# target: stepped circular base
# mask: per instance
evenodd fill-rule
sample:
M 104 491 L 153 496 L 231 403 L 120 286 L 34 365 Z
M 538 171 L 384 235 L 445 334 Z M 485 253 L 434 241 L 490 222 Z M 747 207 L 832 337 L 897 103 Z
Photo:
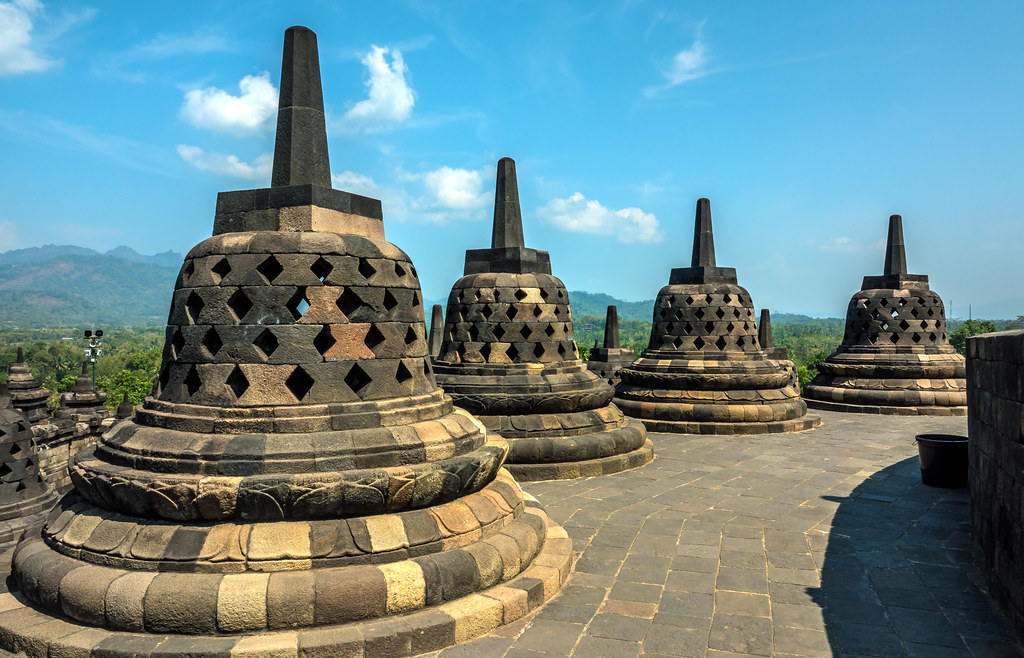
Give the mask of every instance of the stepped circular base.
M 814 409 L 839 412 L 890 415 L 919 415 L 942 416 L 967 416 L 967 406 L 891 406 L 859 405 L 819 400 L 807 397 L 805 401 L 808 407 Z
M 505 464 L 505 468 L 519 481 L 533 481 L 581 478 L 612 474 L 640 467 L 652 461 L 654 457 L 653 443 L 647 438 L 644 445 L 630 452 L 594 459 L 573 462 Z
M 639 419 L 646 427 L 648 431 L 654 432 L 684 434 L 719 435 L 749 435 L 798 432 L 812 429 L 821 425 L 821 417 L 813 414 L 807 414 L 799 418 L 781 421 L 761 422 L 697 422 L 673 421 L 650 419 Z
M 297 630 L 243 635 L 188 635 L 117 632 L 72 622 L 43 613 L 28 605 L 19 591 L 0 593 L 0 646 L 9 651 L 22 652 L 29 658 L 44 658 L 55 655 L 101 655 L 112 658 L 124 658 L 155 653 L 168 658 L 202 655 L 247 656 L 254 658 L 280 655 L 335 656 L 339 655 L 406 656 L 435 651 L 470 640 L 529 614 L 557 593 L 568 577 L 572 560 L 572 543 L 563 529 L 545 516 L 547 533 L 543 548 L 527 569 L 511 580 L 446 603 L 409 613 L 343 624 L 321 626 Z

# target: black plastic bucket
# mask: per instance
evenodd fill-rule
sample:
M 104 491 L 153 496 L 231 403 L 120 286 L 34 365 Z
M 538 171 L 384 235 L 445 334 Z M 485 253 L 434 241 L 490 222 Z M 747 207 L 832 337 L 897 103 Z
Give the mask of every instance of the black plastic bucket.
M 922 434 L 916 436 L 919 453 L 922 482 L 929 486 L 947 488 L 962 488 L 968 486 L 968 437 L 960 435 L 940 434 Z

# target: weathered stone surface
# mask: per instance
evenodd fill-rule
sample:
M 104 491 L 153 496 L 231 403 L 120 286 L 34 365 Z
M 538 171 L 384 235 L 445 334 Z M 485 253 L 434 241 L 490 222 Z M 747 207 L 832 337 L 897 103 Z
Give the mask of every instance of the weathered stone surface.
M 551 274 L 548 254 L 525 249 L 514 162 L 509 157 L 498 161 L 492 248 L 467 251 L 465 275 L 455 283 L 449 297 L 440 354 L 434 360 L 434 371 L 440 384 L 459 406 L 479 415 L 484 425 L 509 440 L 511 449 L 507 466 L 520 479 L 573 478 L 635 467 L 649 461 L 654 454 L 640 425 L 624 417 L 611 403 L 612 389 L 602 378 L 589 371 L 580 359 L 575 341 L 568 295 L 563 283 Z M 577 463 L 624 454 L 633 456 L 606 460 L 582 474 Z M 532 254 L 543 254 L 544 267 L 538 266 Z
M 587 364 L 587 369 L 607 381 L 613 388 L 619 381 L 618 370 L 632 363 L 635 357 L 633 350 L 628 348 L 622 348 L 619 335 L 617 307 L 613 305 L 607 306 L 606 321 L 603 339 L 603 347 L 594 346 L 591 350 Z
M 55 502 L 55 493 L 42 479 L 39 471 L 38 456 L 31 424 L 25 415 L 14 408 L 6 383 L 0 383 L 0 523 L 0 546 L 7 546 L 20 535 L 25 528 L 43 521 L 45 513 Z
M 891 414 L 965 415 L 967 411 L 966 372 L 965 361 L 948 342 L 942 299 L 929 288 L 927 275 L 908 275 L 901 217 L 893 214 L 890 218 L 884 269 L 882 276 L 865 276 L 861 290 L 852 297 L 848 308 L 843 343 L 818 367 L 819 375 L 805 387 L 804 394 L 810 406 L 837 411 Z
M 806 430 L 820 423 L 818 416 L 808 416 L 793 375 L 767 356 L 759 344 L 751 297 L 737 282 L 735 269 L 716 266 L 709 200 L 701 199 L 697 202 L 691 267 L 673 269 L 668 283 L 656 298 L 650 343 L 639 359 L 619 371 L 620 380 L 615 389 L 615 401 L 625 414 L 640 419 L 649 430 L 678 433 L 724 434 L 751 434 Z

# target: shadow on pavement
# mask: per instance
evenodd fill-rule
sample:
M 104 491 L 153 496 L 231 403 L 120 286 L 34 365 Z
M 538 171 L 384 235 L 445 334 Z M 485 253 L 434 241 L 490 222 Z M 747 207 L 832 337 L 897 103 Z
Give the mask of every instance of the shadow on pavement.
M 969 489 L 936 489 L 921 484 L 918 459 L 911 457 L 873 474 L 845 498 L 825 497 L 839 503 L 823 559 L 820 587 L 808 588 L 808 593 L 823 610 L 830 644 L 834 656 L 988 656 L 1024 656 L 1005 619 L 977 583 L 983 582 L 970 554 Z

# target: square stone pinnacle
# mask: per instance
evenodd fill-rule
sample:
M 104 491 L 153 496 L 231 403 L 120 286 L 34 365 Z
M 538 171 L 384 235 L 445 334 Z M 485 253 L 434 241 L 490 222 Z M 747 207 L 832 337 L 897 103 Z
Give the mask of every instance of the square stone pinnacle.
M 714 283 L 737 284 L 736 268 L 696 266 L 694 267 L 672 268 L 669 283 L 670 285 L 683 284 L 691 284 Z
M 551 274 L 551 269 L 549 252 L 525 247 L 505 247 L 498 248 L 466 250 L 466 254 L 464 274 L 468 275 L 488 272 L 507 273 L 534 273 Z
M 286 186 L 226 192 L 218 194 L 213 234 L 247 231 L 318 231 L 378 238 L 385 237 L 380 200 L 312 184 Z

